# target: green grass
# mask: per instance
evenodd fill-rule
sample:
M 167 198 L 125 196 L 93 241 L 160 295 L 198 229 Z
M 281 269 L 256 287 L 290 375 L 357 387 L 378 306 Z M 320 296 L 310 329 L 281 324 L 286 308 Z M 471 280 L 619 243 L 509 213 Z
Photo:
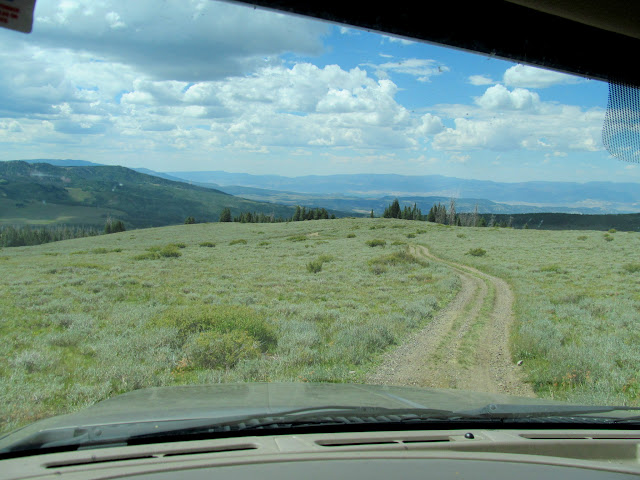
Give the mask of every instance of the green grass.
M 507 280 L 514 289 L 516 322 L 512 331 L 512 355 L 514 361 L 524 360 L 523 370 L 539 396 L 590 404 L 640 404 L 636 386 L 640 384 L 640 374 L 637 367 L 640 363 L 640 279 L 635 275 L 638 262 L 629 261 L 638 256 L 638 233 L 616 232 L 614 242 L 602 242 L 602 232 L 587 231 L 581 241 L 576 241 L 576 231 L 549 231 L 473 228 L 454 228 L 450 230 L 434 228 L 422 240 L 433 253 L 449 260 L 467 264 Z M 492 254 L 484 256 L 467 255 L 470 244 L 482 245 Z M 468 237 L 464 242 L 453 241 L 461 231 Z
M 0 307 L 0 352 L 6 361 L 0 362 L 0 388 L 4 395 L 0 407 L 1 430 L 7 430 L 42 417 L 72 411 L 128 390 L 153 386 L 248 381 L 308 381 L 347 382 L 361 381 L 385 350 L 397 344 L 426 322 L 455 296 L 460 286 L 452 270 L 435 263 L 419 260 L 406 254 L 404 245 L 388 246 L 385 251 L 367 246 L 366 241 L 401 242 L 416 227 L 414 222 L 360 219 L 269 224 L 212 223 L 147 229 L 36 246 L 3 249 Z M 314 261 L 323 265 L 319 273 L 310 273 L 306 266 Z M 371 265 L 382 265 L 386 270 L 382 276 L 370 271 Z M 216 248 L 198 247 L 215 238 Z M 399 227 L 369 231 L 370 225 Z M 357 242 L 346 236 L 359 229 Z

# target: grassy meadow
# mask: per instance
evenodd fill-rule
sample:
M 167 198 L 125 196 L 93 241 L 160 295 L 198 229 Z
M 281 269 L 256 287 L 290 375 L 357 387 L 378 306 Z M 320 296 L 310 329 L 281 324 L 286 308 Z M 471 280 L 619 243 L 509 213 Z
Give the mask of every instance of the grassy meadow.
M 625 404 L 640 405 L 640 234 L 635 232 L 597 231 L 543 231 L 488 228 L 457 228 L 437 226 L 419 240 L 439 257 L 470 265 L 506 280 L 511 286 L 516 297 L 515 310 L 516 323 L 512 331 L 512 355 L 514 361 L 522 360 L 527 379 L 531 382 L 537 395 L 575 402 L 594 404 Z
M 213 223 L 146 229 L 0 251 L 0 356 L 0 430 L 7 430 L 45 416 L 67 412 L 129 390 L 151 386 L 238 381 L 302 381 L 359 382 L 371 370 L 384 352 L 424 325 L 460 291 L 460 281 L 445 264 L 417 259 L 406 254 L 407 243 L 424 245 L 441 258 L 473 266 L 507 280 L 514 290 L 516 322 L 512 334 L 513 361 L 523 360 L 523 369 L 539 396 L 589 403 L 637 403 L 640 392 L 640 233 L 581 231 L 548 231 L 453 227 L 410 221 L 379 219 L 341 219 L 279 224 Z
M 0 330 L 3 340 L 0 344 L 0 429 L 6 430 L 41 417 L 66 412 L 133 389 L 154 386 L 235 381 L 316 381 L 345 382 L 360 381 L 383 351 L 429 321 L 434 313 L 455 297 L 461 283 L 449 267 L 407 256 L 405 243 L 416 239 L 426 224 L 415 222 L 346 219 L 272 224 L 210 223 L 140 230 L 26 247 L 6 248 L 0 252 Z

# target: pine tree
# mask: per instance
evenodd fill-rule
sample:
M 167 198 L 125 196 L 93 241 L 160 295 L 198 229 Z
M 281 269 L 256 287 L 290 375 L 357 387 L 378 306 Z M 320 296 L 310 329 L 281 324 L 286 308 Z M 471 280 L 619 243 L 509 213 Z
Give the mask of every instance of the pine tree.
M 231 212 L 229 208 L 225 207 L 222 211 L 220 215 L 219 221 L 222 222 L 231 222 L 232 220 Z

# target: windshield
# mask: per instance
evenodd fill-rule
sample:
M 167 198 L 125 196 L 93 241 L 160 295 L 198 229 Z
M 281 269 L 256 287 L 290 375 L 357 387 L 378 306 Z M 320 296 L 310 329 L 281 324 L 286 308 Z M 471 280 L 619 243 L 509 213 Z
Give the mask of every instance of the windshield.
M 638 405 L 639 390 L 640 167 L 613 159 L 601 145 L 608 90 L 604 83 L 432 45 L 235 4 L 206 1 L 38 0 L 30 35 L 1 28 L 0 35 L 0 281 L 0 433 L 43 419 L 77 411 L 121 394 L 151 387 L 260 383 L 380 385 L 465 391 L 465 406 L 437 401 L 389 406 L 465 412 L 493 403 L 510 404 L 509 396 L 525 397 L 533 416 L 540 416 L 535 406 L 557 401 L 586 405 Z M 375 405 L 377 397 L 356 388 L 347 402 L 331 389 L 280 407 Z M 178 407 L 185 413 L 191 405 L 184 395 Z

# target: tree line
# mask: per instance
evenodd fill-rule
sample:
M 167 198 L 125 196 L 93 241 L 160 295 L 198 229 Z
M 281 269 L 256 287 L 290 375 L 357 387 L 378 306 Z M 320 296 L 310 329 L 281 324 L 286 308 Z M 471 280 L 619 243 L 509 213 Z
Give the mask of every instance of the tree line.
M 456 210 L 456 204 L 455 199 L 451 199 L 448 210 L 446 205 L 439 203 L 433 205 L 427 215 L 423 215 L 421 211 L 414 202 L 413 207 L 406 206 L 402 209 L 397 198 L 384 210 L 383 218 L 393 218 L 411 220 L 425 221 L 447 225 L 460 226 L 485 227 L 498 227 L 509 228 L 513 226 L 513 217 L 498 221 L 496 215 L 491 215 L 488 221 L 484 216 L 479 214 L 477 204 L 473 212 L 465 213 L 458 213 Z M 374 216 L 372 210 L 371 217 Z M 526 224 L 523 228 L 527 228 Z
M 33 227 L 27 225 L 23 226 L 0 226 L 0 247 L 10 247 L 29 246 L 76 238 L 101 235 L 102 231 L 98 228 L 87 226 L 72 226 L 62 225 Z
M 219 218 L 219 222 L 257 223 L 278 223 L 294 221 L 316 220 L 325 219 L 336 219 L 335 215 L 329 213 L 326 209 L 322 208 L 308 209 L 305 207 L 296 206 L 294 213 L 292 217 L 286 218 L 279 216 L 269 215 L 262 213 L 241 212 L 238 216 L 232 216 L 231 210 L 225 207 L 221 212 Z M 194 222 L 184 222 L 187 223 L 196 223 Z

